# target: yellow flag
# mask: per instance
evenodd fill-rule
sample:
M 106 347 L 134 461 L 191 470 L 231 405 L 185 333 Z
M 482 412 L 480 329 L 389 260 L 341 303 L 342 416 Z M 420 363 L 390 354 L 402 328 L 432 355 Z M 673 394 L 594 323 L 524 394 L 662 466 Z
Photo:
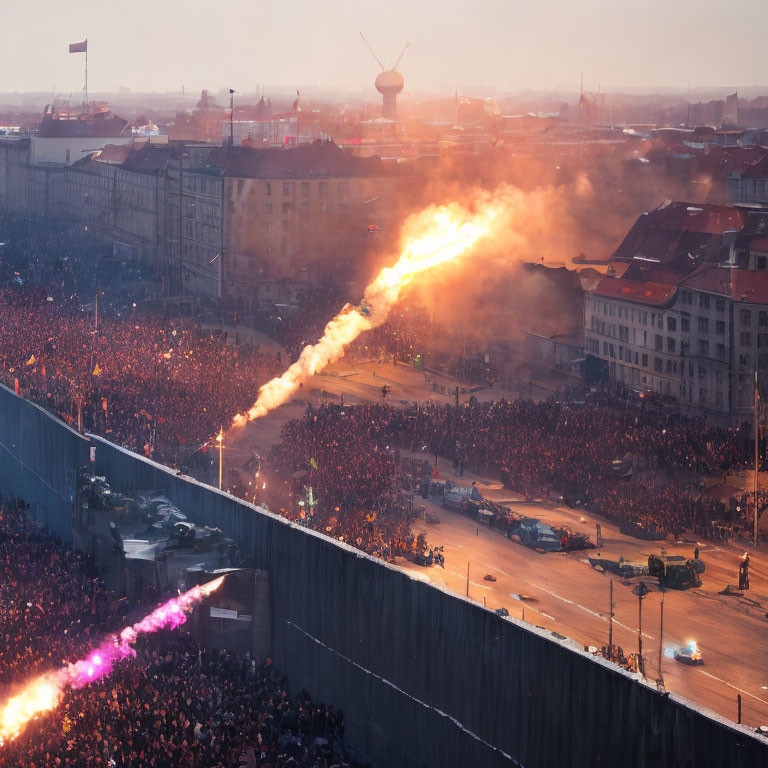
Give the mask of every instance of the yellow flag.
M 35 364 L 36 360 L 35 356 L 33 354 L 26 363 L 26 365 L 31 365 Z
M 100 375 L 102 371 L 97 362 L 92 373 L 92 375 L 96 376 Z

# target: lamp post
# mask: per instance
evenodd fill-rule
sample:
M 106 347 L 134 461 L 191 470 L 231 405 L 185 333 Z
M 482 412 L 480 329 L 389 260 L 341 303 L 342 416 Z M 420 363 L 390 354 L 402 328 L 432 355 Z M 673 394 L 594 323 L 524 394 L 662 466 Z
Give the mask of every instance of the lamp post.
M 631 591 L 638 596 L 638 647 L 639 669 L 640 673 L 644 676 L 644 666 L 642 652 L 642 601 L 644 596 L 650 591 L 644 582 L 641 581 Z
M 230 146 L 234 148 L 233 122 L 234 110 L 234 96 L 235 90 L 231 88 L 229 89 L 230 97 Z
M 220 491 L 222 489 L 223 467 L 223 438 L 224 436 L 223 427 L 220 427 L 220 432 L 217 436 L 217 441 L 219 444 L 219 474 L 218 487 Z
M 103 295 L 104 291 L 97 291 L 95 295 L 95 330 L 98 331 L 98 298 L 100 294 Z

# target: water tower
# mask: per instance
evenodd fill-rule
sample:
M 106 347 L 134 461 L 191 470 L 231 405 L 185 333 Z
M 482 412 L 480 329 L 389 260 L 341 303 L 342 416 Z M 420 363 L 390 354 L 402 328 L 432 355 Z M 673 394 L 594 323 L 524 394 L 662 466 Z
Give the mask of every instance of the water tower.
M 407 42 L 404 47 L 394 66 L 390 70 L 386 69 L 373 50 L 361 31 L 361 37 L 381 68 L 381 71 L 376 78 L 375 83 L 376 89 L 382 94 L 383 98 L 382 117 L 391 120 L 395 120 L 397 112 L 396 105 L 396 97 L 403 90 L 404 84 L 403 76 L 396 70 L 409 44 Z

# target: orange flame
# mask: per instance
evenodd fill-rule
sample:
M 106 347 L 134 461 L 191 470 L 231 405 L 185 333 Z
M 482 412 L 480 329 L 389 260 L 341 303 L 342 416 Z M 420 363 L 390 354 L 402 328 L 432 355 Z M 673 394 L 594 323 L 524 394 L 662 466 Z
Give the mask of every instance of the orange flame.
M 80 661 L 58 670 L 41 675 L 25 685 L 18 693 L 0 704 L 0 746 L 15 738 L 29 721 L 39 714 L 53 710 L 57 707 L 66 687 L 74 685 L 78 687 L 83 683 L 78 683 L 72 671 L 84 662 Z M 121 632 L 120 637 L 126 648 L 134 643 L 140 634 L 153 631 L 169 625 L 165 614 L 158 616 L 163 611 L 168 613 L 189 611 L 195 603 L 219 589 L 226 576 L 221 576 L 211 581 L 194 588 L 161 606 L 138 623 L 126 628 Z M 92 653 L 89 658 L 103 666 L 106 654 L 113 648 L 118 649 L 118 636 L 113 636 L 96 649 L 96 654 L 103 654 L 102 658 Z M 125 658 L 125 648 L 115 653 L 116 658 Z M 178 626 L 176 622 L 169 626 Z
M 371 306 L 370 314 L 348 304 L 327 325 L 321 338 L 316 344 L 305 347 L 300 356 L 280 377 L 276 377 L 260 388 L 257 401 L 247 412 L 234 417 L 233 426 L 241 426 L 250 421 L 261 417 L 288 401 L 303 382 L 343 356 L 347 346 L 363 332 L 382 325 L 399 298 L 402 290 L 419 274 L 462 256 L 475 246 L 479 240 L 491 232 L 504 208 L 504 201 L 497 199 L 484 202 L 475 213 L 457 204 L 430 208 L 414 217 L 409 224 L 419 230 L 418 234 L 406 240 L 397 262 L 392 267 L 384 267 L 364 292 L 365 303 Z

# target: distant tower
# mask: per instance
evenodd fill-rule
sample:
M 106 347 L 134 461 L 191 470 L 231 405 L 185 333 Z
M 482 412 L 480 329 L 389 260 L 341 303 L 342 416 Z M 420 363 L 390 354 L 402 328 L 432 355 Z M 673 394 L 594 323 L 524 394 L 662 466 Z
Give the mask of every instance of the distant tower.
M 396 69 L 409 45 L 407 42 L 395 64 L 391 69 L 387 70 L 374 52 L 361 32 L 361 37 L 380 66 L 382 70 L 376 78 L 375 83 L 376 89 L 382 94 L 383 98 L 382 116 L 386 119 L 395 120 L 397 115 L 396 98 L 399 93 L 403 90 L 404 84 L 404 80 L 401 74 Z

